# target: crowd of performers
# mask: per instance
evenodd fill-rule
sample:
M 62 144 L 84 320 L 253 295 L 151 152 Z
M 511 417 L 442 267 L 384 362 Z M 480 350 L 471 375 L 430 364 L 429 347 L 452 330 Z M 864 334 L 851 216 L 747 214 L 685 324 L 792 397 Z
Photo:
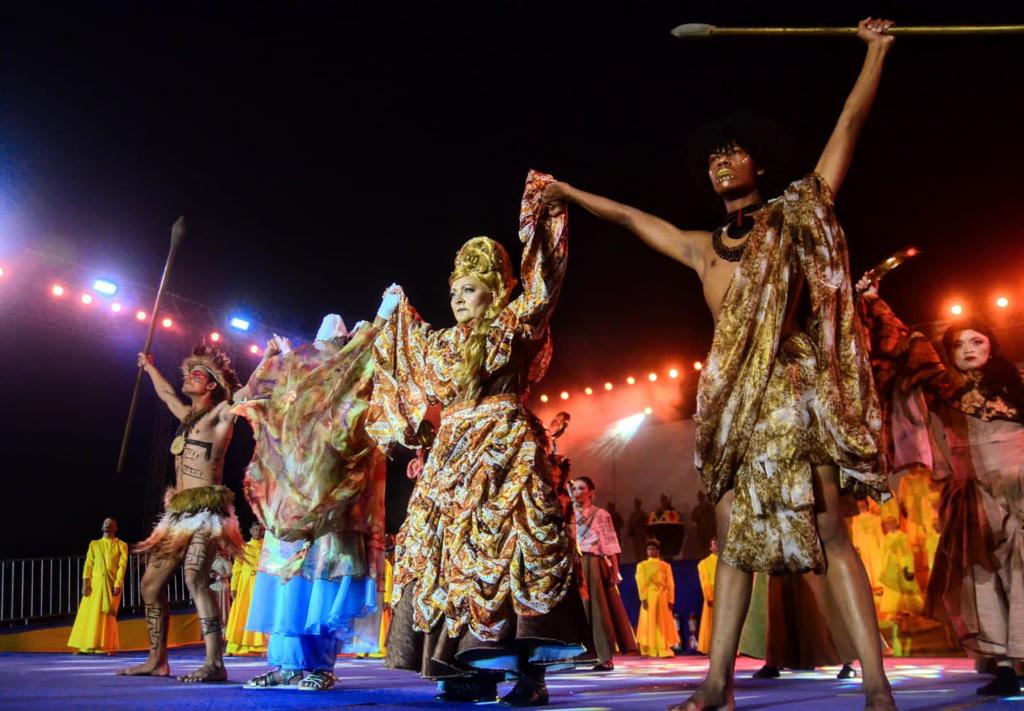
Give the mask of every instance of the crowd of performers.
M 155 531 L 135 549 L 150 553 L 142 584 L 150 657 L 122 675 L 168 675 L 166 581 L 181 562 L 198 614 L 207 660 L 183 682 L 225 680 L 221 617 L 208 582 L 217 555 L 246 561 L 249 630 L 265 635 L 269 669 L 246 686 L 329 690 L 338 652 L 375 652 L 384 602 L 383 456 L 395 445 L 421 451 L 416 482 L 396 544 L 386 665 L 437 680 L 439 700 L 494 700 L 500 680 L 516 681 L 505 703 L 536 706 L 547 702 L 546 672 L 584 662 L 609 668 L 613 651 L 637 648 L 616 592 L 618 546 L 605 534 L 611 523 L 593 507 L 593 483 L 582 477 L 573 482 L 575 505 L 569 504 L 567 471 L 552 454 L 551 437 L 523 404 L 530 386 L 543 377 L 553 352 L 549 325 L 568 265 L 567 204 L 618 224 L 698 275 L 716 328 L 700 379 L 696 425 L 696 465 L 715 514 L 719 554 L 701 573 L 712 589 L 713 627 L 699 642 L 711 654 L 707 679 L 674 709 L 734 707 L 734 667 L 757 573 L 775 600 L 801 600 L 793 579 L 822 588 L 839 661 L 859 660 L 868 709 L 896 708 L 884 669 L 873 592 L 842 515 L 844 499 L 889 500 L 888 474 L 896 463 L 913 461 L 948 479 L 941 500 L 942 523 L 926 606 L 951 623 L 967 651 L 994 659 L 997 677 L 981 693 L 1018 693 L 1012 661 L 1024 657 L 1024 542 L 1019 465 L 1024 444 L 1024 385 L 986 325 L 972 322 L 952 326 L 939 352 L 903 325 L 869 287 L 859 303 L 850 277 L 846 241 L 833 208 L 873 101 L 893 38 L 881 32 L 891 23 L 868 18 L 857 31 L 867 48 L 863 67 L 813 172 L 772 194 L 771 144 L 743 121 L 723 121 L 695 134 L 690 155 L 728 214 L 715 231 L 682 230 L 652 215 L 531 171 L 521 203 L 519 290 L 511 260 L 498 241 L 478 236 L 461 246 L 448 281 L 455 326 L 437 329 L 424 322 L 396 284 L 386 290 L 375 320 L 348 331 L 339 317 L 328 316 L 313 342 L 297 347 L 276 336 L 244 388 L 223 351 L 203 345 L 182 364 L 184 404 L 145 354 L 138 360 L 181 425 L 172 446 L 177 478 Z M 258 553 L 241 541 L 230 491 L 221 485 L 224 456 L 237 415 L 251 422 L 257 443 L 243 491 L 266 532 Z M 641 647 L 659 654 L 670 635 L 665 613 L 674 591 L 655 544 L 642 568 Z M 441 407 L 436 433 L 427 413 Z M 927 433 L 930 411 L 942 426 Z

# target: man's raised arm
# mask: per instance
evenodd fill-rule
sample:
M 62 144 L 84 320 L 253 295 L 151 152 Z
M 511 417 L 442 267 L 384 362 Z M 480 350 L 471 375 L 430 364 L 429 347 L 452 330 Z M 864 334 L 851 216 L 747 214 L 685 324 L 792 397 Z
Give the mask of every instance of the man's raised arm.
M 838 193 L 847 173 L 858 137 L 870 111 L 878 88 L 885 58 L 894 40 L 894 36 L 882 34 L 884 30 L 892 25 L 892 21 L 867 18 L 859 23 L 858 35 L 867 45 L 867 52 L 862 69 L 846 102 L 831 136 L 819 159 L 815 171 L 829 183 L 834 197 Z
M 189 413 L 191 408 L 180 400 L 173 385 L 167 381 L 152 363 L 152 358 L 150 354 L 138 353 L 138 364 L 150 377 L 157 395 L 167 406 L 174 416 L 183 421 Z
M 683 264 L 698 271 L 702 270 L 702 250 L 706 241 L 704 232 L 681 230 L 664 220 L 627 205 L 577 189 L 564 182 L 555 182 L 545 188 L 543 197 L 546 202 L 567 200 L 577 204 L 598 217 L 625 227 L 653 248 Z

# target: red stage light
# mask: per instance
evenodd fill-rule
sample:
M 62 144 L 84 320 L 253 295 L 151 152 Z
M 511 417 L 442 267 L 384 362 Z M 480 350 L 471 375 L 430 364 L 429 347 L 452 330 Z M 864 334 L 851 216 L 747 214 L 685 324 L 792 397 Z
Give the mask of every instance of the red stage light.
M 954 304 L 950 309 L 951 313 L 955 316 L 959 316 L 963 313 L 963 309 L 962 305 L 958 304 Z
M 646 407 L 644 410 L 644 414 L 647 415 L 651 415 L 653 411 L 651 407 Z
M 65 288 L 58 284 L 52 286 L 51 290 L 51 294 L 55 297 L 63 297 L 65 293 Z
M 249 350 L 251 354 L 257 355 L 260 353 L 260 349 L 258 345 L 254 344 L 250 346 Z
M 656 373 L 650 373 L 648 376 L 649 382 L 653 382 L 657 381 L 658 377 Z
M 1008 298 L 1004 296 L 1001 296 L 996 299 L 996 303 L 997 307 L 1002 308 L 1007 308 L 1009 304 Z
M 592 395 L 593 393 L 592 387 L 587 386 L 584 391 L 586 395 Z
M 141 310 L 136 312 L 135 317 L 138 321 L 145 321 L 147 317 L 147 315 L 143 310 L 142 312 Z
M 626 381 L 628 385 L 634 385 L 636 381 L 634 377 L 632 376 L 628 376 L 630 377 L 627 377 Z
M 613 384 L 610 382 L 606 382 L 604 385 L 604 389 L 607 391 L 611 391 L 613 388 Z
M 668 374 L 670 378 L 674 379 L 678 378 L 679 374 L 678 370 L 674 368 L 673 368 L 669 370 Z
M 546 403 L 549 401 L 549 397 L 545 394 L 541 394 L 543 395 L 540 395 L 540 401 L 544 403 Z
M 171 328 L 173 325 L 173 320 L 169 318 L 164 318 L 161 322 L 162 326 L 165 328 Z
M 570 396 L 568 392 L 566 391 L 562 391 L 564 392 L 561 392 L 560 396 L 562 400 L 568 400 Z
M 90 305 L 93 301 L 93 297 L 87 293 L 83 293 L 80 298 L 82 305 Z
M 123 310 L 123 306 L 117 302 L 113 302 L 110 306 L 111 311 L 115 313 L 119 313 Z
M 700 371 L 703 367 L 703 365 L 701 361 L 695 361 L 693 365 L 693 368 L 698 371 Z
M 221 338 L 221 335 L 217 332 L 212 332 L 209 337 L 212 342 L 219 342 Z

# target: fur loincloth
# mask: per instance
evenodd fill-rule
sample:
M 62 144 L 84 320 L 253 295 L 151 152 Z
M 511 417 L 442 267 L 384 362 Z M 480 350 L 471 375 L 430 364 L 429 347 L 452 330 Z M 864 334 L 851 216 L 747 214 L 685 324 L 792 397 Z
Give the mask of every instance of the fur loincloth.
M 182 558 L 194 535 L 201 532 L 208 537 L 221 555 L 230 559 L 241 556 L 244 545 L 233 505 L 234 495 L 230 489 L 219 485 L 186 489 L 176 493 L 169 488 L 165 496 L 165 512 L 148 538 L 133 547 L 133 552 L 157 554 L 161 557 Z

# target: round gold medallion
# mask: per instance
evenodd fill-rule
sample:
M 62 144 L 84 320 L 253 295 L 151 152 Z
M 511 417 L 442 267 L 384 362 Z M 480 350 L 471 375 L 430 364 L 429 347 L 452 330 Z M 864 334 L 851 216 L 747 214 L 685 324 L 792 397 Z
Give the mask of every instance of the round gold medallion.
M 181 454 L 184 450 L 186 445 L 186 440 L 184 436 L 179 435 L 171 442 L 170 449 L 171 454 L 176 456 Z

